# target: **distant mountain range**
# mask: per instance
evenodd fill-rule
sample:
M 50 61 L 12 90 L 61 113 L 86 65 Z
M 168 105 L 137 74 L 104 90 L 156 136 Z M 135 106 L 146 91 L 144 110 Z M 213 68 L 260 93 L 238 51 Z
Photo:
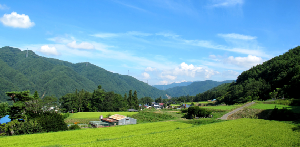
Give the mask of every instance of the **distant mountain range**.
M 220 82 L 216 81 L 208 80 L 204 81 L 187 82 L 177 83 L 173 83 L 169 85 L 155 85 L 153 86 L 159 89 L 167 87 L 165 91 L 167 92 L 167 94 L 173 97 L 177 97 L 189 95 L 190 96 L 194 96 L 197 94 L 204 92 L 220 85 L 224 83 L 231 83 L 236 81 L 234 80 L 228 80 Z
M 131 90 L 135 91 L 136 89 L 139 98 L 147 96 L 154 98 L 163 97 L 161 98 L 166 98 L 166 92 L 151 86 L 130 76 L 110 72 L 102 68 L 92 64 L 80 63 L 74 64 L 69 62 L 51 58 L 48 58 L 36 55 L 33 51 L 28 50 L 28 57 L 26 58 L 27 51 L 21 51 L 20 49 L 7 46 L 0 48 L 0 101 L 6 101 L 7 97 L 4 92 L 30 90 L 32 95 L 37 90 L 41 98 L 42 95 L 49 96 L 53 95 L 59 98 L 65 94 L 74 92 L 76 89 L 80 90 L 82 89 L 91 92 L 100 84 L 105 91 L 113 91 L 123 96 Z
M 160 90 L 167 90 L 167 89 L 179 86 L 187 86 L 191 84 L 192 83 L 194 82 L 182 82 L 180 83 L 173 83 L 166 85 L 151 85 L 154 87 Z

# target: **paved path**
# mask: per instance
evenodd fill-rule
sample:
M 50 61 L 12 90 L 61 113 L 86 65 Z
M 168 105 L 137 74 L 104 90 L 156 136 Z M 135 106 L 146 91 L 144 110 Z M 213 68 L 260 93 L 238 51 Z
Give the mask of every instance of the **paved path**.
M 224 115 L 220 118 L 218 119 L 227 120 L 227 118 L 228 116 L 241 110 L 245 107 L 249 106 L 255 103 L 256 102 L 253 102 L 249 103 L 245 105 L 230 112 Z

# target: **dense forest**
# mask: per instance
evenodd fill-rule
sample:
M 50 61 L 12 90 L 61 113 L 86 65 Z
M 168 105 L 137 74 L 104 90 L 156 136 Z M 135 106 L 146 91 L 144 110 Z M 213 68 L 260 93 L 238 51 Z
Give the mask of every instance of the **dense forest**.
M 117 94 L 112 91 L 110 92 L 105 92 L 99 84 L 98 88 L 91 93 L 83 90 L 79 91 L 76 88 L 75 92 L 66 94 L 59 99 L 60 107 L 62 112 L 68 112 L 72 110 L 75 112 L 106 112 L 123 111 L 127 111 L 127 109 L 136 109 L 136 111 L 139 107 L 138 99 L 137 95 L 137 91 L 132 92 L 130 89 L 127 97 L 127 93 L 125 93 L 123 98 L 120 94 Z
M 8 91 L 22 91 L 29 90 L 32 92 L 37 91 L 40 95 L 40 97 L 49 96 L 53 96 L 59 98 L 68 93 L 74 92 L 77 89 L 83 89 L 89 92 L 93 92 L 94 88 L 101 84 L 104 91 L 113 91 L 114 93 L 121 94 L 128 93 L 129 90 L 137 91 L 139 98 L 148 96 L 153 98 L 160 97 L 166 98 L 166 92 L 155 88 L 130 76 L 109 72 L 102 68 L 92 64 L 80 63 L 74 64 L 72 63 L 51 58 L 47 58 L 36 55 L 33 51 L 28 50 L 28 57 L 26 58 L 27 51 L 22 51 L 19 49 L 6 46 L 1 48 L 0 49 L 0 101 L 6 101 L 7 96 L 4 93 Z
M 234 81 L 235 80 L 228 80 L 220 82 L 209 80 L 205 80 L 207 81 L 198 81 L 194 82 L 187 86 L 181 86 L 170 88 L 166 90 L 167 94 L 172 96 L 173 97 L 187 96 L 187 95 L 191 96 L 195 96 L 200 93 L 202 93 L 215 87 L 224 83 L 230 83 Z

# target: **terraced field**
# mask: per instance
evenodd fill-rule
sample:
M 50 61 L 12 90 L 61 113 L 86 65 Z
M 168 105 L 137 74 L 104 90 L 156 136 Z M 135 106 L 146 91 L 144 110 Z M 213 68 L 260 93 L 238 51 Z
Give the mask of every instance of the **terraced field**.
M 235 109 L 240 106 L 242 105 L 231 105 L 229 106 L 204 106 L 200 108 L 204 108 L 217 109 L 224 110 L 230 110 Z
M 0 145 L 8 147 L 11 146 L 87 146 L 195 146 L 199 145 L 208 146 L 286 146 L 300 146 L 300 132 L 292 131 L 294 125 L 281 122 L 256 119 L 239 119 L 237 120 L 227 121 L 205 125 L 195 126 L 186 123 L 170 121 L 164 122 L 149 123 L 133 125 L 104 128 L 81 130 L 61 132 L 38 134 L 4 137 L 0 138 Z

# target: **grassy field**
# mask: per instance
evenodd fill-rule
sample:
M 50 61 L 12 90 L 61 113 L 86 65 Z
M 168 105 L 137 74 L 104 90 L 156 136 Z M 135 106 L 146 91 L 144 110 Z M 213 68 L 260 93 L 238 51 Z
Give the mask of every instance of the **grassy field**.
M 200 108 L 204 108 L 217 109 L 224 110 L 231 110 L 236 108 L 242 105 L 231 105 L 229 106 L 204 106 Z
M 99 116 L 102 115 L 103 115 L 104 119 L 108 114 L 115 115 L 113 114 L 118 114 L 127 116 L 128 115 L 132 115 L 137 113 L 139 112 L 77 112 L 79 113 L 75 113 L 71 114 L 69 118 L 98 118 L 99 120 Z
M 91 129 L 49 133 L 26 135 L 4 137 L 0 138 L 0 145 L 5 147 L 14 146 L 14 147 L 21 146 L 49 146 L 113 146 L 186 146 L 280 146 L 300 146 L 300 132 L 292 131 L 292 128 L 296 125 L 281 122 L 256 119 L 237 119 L 239 120 L 234 120 L 204 125 L 195 125 L 179 122 L 170 121 L 164 122 L 146 123 L 142 124 L 104 128 Z
M 276 105 L 276 108 L 281 109 L 284 107 L 291 110 L 296 113 L 300 113 L 300 106 L 290 106 L 286 105 L 274 104 L 267 104 L 260 103 L 253 105 L 248 108 L 259 109 L 264 109 L 262 110 L 269 109 L 274 109 Z
M 171 106 L 181 106 L 178 104 L 171 104 Z

